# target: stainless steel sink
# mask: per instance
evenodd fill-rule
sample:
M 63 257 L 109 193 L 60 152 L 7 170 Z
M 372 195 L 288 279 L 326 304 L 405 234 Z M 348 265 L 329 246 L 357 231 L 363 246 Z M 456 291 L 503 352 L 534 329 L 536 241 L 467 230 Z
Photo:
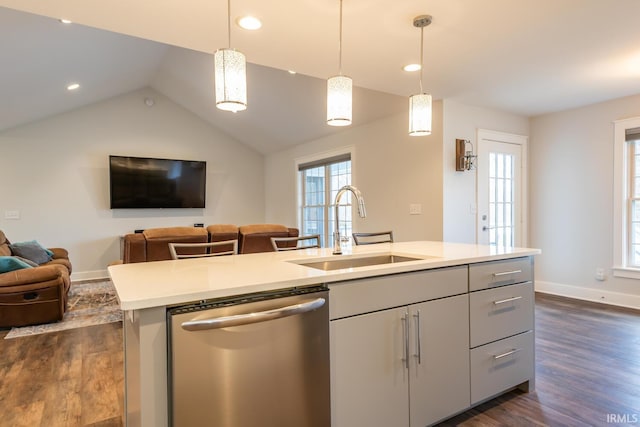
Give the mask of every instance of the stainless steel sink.
M 375 255 L 377 256 L 372 256 L 356 258 L 348 258 L 334 259 L 323 261 L 317 261 L 304 263 L 300 263 L 299 265 L 327 271 L 334 270 L 378 265 L 412 261 L 421 260 L 424 258 L 418 258 L 394 255 Z

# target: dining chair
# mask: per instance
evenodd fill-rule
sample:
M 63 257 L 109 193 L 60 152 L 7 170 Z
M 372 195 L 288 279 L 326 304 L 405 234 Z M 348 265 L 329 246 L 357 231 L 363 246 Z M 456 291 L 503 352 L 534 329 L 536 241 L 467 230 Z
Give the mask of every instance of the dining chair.
M 305 235 L 307 236 L 289 237 L 272 237 L 271 241 L 274 251 L 284 251 L 304 249 L 313 248 L 320 248 L 320 235 Z M 315 243 L 311 242 L 315 239 Z
M 169 248 L 172 260 L 190 258 L 208 257 L 226 255 L 234 255 L 238 253 L 238 239 L 231 240 L 202 243 L 169 243 Z M 226 248 L 226 250 L 220 250 L 220 248 Z M 177 250 L 175 249 L 184 249 L 184 251 Z
M 385 231 L 383 232 L 361 233 L 352 233 L 353 238 L 356 245 L 364 245 L 382 243 L 393 243 L 393 231 Z

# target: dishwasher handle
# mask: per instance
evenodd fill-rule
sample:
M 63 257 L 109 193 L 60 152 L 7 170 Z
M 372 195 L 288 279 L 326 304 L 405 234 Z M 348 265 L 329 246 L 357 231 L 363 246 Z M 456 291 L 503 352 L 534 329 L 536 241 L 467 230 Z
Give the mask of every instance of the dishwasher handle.
M 324 298 L 318 298 L 307 301 L 297 304 L 260 312 L 242 314 L 206 319 L 190 320 L 181 324 L 182 328 L 187 331 L 198 331 L 224 328 L 228 327 L 245 325 L 267 321 L 295 315 L 315 310 L 323 306 L 326 302 Z

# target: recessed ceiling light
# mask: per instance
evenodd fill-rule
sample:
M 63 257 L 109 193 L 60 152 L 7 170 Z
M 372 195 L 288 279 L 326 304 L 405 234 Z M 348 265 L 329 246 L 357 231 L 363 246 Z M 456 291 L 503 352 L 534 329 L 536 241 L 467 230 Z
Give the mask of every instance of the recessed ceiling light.
M 403 67 L 403 70 L 409 72 L 413 72 L 418 71 L 421 69 L 421 65 L 419 64 L 408 64 Z
M 237 24 L 242 28 L 248 30 L 257 30 L 261 28 L 262 27 L 262 23 L 258 18 L 251 16 L 245 16 L 237 19 Z
M 67 90 L 72 91 L 77 89 L 81 86 L 77 83 L 74 83 L 67 86 Z
M 288 73 L 293 75 L 297 74 L 296 71 L 292 70 L 288 70 Z
M 72 21 L 65 19 L 59 19 L 59 23 L 60 22 L 64 24 L 71 24 L 72 22 Z

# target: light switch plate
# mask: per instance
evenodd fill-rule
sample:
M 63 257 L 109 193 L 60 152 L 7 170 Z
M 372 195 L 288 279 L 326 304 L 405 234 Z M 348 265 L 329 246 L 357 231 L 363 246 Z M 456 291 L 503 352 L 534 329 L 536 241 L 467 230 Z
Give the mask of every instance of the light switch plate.
M 5 219 L 20 219 L 20 211 L 16 210 L 6 210 L 4 216 Z
M 412 215 L 419 215 L 422 213 L 421 210 L 422 207 L 421 204 L 410 204 L 409 209 L 409 214 Z

